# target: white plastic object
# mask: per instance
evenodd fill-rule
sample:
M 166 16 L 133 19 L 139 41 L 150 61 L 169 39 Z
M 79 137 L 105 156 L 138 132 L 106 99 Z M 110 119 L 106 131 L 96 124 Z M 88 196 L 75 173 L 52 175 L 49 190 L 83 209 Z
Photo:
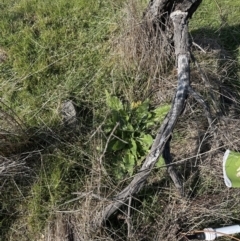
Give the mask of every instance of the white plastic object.
M 230 150 L 226 150 L 226 151 L 223 158 L 223 171 L 224 181 L 227 187 L 231 188 L 232 187 L 232 183 L 229 179 L 227 175 L 225 167 L 226 163 L 227 160 L 230 153 Z
M 230 226 L 219 228 L 214 229 L 210 228 L 205 228 L 204 231 L 205 236 L 205 240 L 210 241 L 214 240 L 218 237 L 226 235 L 237 234 L 235 233 L 240 233 L 240 225 L 232 225 L 234 226 Z

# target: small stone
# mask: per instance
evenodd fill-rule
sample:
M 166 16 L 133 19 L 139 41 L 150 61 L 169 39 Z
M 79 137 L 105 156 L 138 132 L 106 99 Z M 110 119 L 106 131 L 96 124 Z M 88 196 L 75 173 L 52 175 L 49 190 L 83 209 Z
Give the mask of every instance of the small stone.
M 73 103 L 74 102 L 70 100 L 66 100 L 68 101 L 63 102 L 61 106 L 61 113 L 63 121 L 65 125 L 70 126 L 76 125 L 77 121 L 77 115 L 75 107 Z

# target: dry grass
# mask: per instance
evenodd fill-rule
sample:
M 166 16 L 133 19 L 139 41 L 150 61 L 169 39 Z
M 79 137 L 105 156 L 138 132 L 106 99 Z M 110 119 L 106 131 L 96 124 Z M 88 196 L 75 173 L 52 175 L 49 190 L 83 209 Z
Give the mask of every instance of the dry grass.
M 170 40 L 172 35 L 170 29 L 167 36 L 165 32 L 160 29 L 155 27 L 151 20 L 143 16 L 143 13 L 146 9 L 146 4 L 143 4 L 130 0 L 122 10 L 122 17 L 119 22 L 121 32 L 118 38 L 114 38 L 113 45 L 114 49 L 113 53 L 114 59 L 118 58 L 118 69 L 130 76 L 134 79 L 134 85 L 133 90 L 135 97 L 139 99 L 148 97 L 157 91 L 160 100 L 164 103 L 168 102 L 171 99 L 173 86 L 175 85 L 174 72 L 174 50 Z M 170 90 L 165 93 L 161 90 Z M 172 69 L 172 73 L 169 77 L 169 75 Z M 123 94 L 128 95 L 128 92 Z
M 176 234 L 180 230 L 189 231 L 213 226 L 217 227 L 239 222 L 239 211 L 237 207 L 239 202 L 239 190 L 226 188 L 223 181 L 222 168 L 222 158 L 226 149 L 240 151 L 239 140 L 239 126 L 240 122 L 237 116 L 239 116 L 239 87 L 236 83 L 237 77 L 237 63 L 226 50 L 222 49 L 217 40 L 209 39 L 203 39 L 197 42 L 197 36 L 195 41 L 205 50 L 205 53 L 198 49 L 193 49 L 194 54 L 198 60 L 202 72 L 204 73 L 205 79 L 202 78 L 198 68 L 192 66 L 192 70 L 191 75 L 193 88 L 204 96 L 204 98 L 209 103 L 213 118 L 213 122 L 211 128 L 209 127 L 203 112 L 202 107 L 191 98 L 189 99 L 186 111 L 179 121 L 175 131 L 172 143 L 172 153 L 176 162 L 186 159 L 185 164 L 179 166 L 179 170 L 184 180 L 186 194 L 187 198 L 181 201 L 170 194 L 171 202 L 167 205 L 166 209 L 171 209 L 170 216 L 172 216 L 171 221 L 167 221 L 169 226 L 178 226 Z M 158 240 L 179 240 L 178 238 L 174 238 L 163 228 L 159 228 Z M 167 223 L 160 221 L 161 225 Z
M 227 189 L 223 183 L 222 170 L 222 159 L 225 149 L 240 151 L 239 92 L 239 88 L 236 84 L 237 75 L 235 71 L 238 67 L 237 63 L 228 52 L 221 47 L 217 40 L 195 36 L 193 41 L 199 45 L 205 52 L 195 47 L 192 50 L 201 68 L 202 75 L 196 66 L 192 65 L 191 76 L 192 87 L 201 94 L 204 98 L 209 103 L 213 118 L 211 129 L 209 126 L 201 106 L 190 96 L 186 110 L 180 119 L 174 131 L 171 146 L 171 150 L 175 163 L 179 162 L 178 169 L 184 181 L 186 198 L 180 198 L 164 167 L 154 170 L 146 186 L 131 203 L 134 208 L 130 212 L 126 205 L 118 215 L 108 222 L 105 228 L 95 230 L 93 224 L 110 200 L 125 184 L 126 179 L 121 183 L 116 184 L 111 178 L 111 173 L 106 173 L 104 160 L 101 166 L 99 160 L 102 153 L 96 150 L 96 146 L 104 147 L 103 134 L 100 127 L 96 129 L 90 140 L 88 154 L 84 153 L 91 164 L 85 175 L 80 178 L 83 184 L 69 200 L 54 206 L 50 213 L 44 231 L 35 235 L 36 241 L 58 241 L 129 240 L 133 241 L 148 240 L 155 240 L 174 241 L 181 240 L 182 234 L 194 230 L 200 230 L 206 227 L 217 227 L 239 222 L 240 209 L 239 211 L 240 191 L 235 189 Z M 132 90 L 126 90 L 126 95 L 133 95 L 136 99 L 140 98 L 151 97 L 153 103 L 157 105 L 171 101 L 176 85 L 176 75 L 173 64 L 174 60 L 173 50 L 163 33 L 158 32 L 146 21 L 142 21 L 143 6 L 139 6 L 132 0 L 124 9 L 120 36 L 113 41 L 114 49 L 113 53 L 119 72 L 123 71 L 134 80 Z M 0 178 L 25 173 L 25 162 L 12 159 L 7 156 L 13 150 L 19 150 L 19 141 L 15 146 L 8 145 L 3 157 L 0 161 Z M 20 127 L 22 126 L 14 114 L 2 110 L 1 114 L 8 122 L 1 135 L 1 139 L 4 144 L 12 142 L 10 137 L 18 131 L 22 133 L 21 136 L 25 136 Z M 20 236 L 28 229 L 22 228 Z
M 95 166 L 93 170 L 99 170 L 91 177 L 91 181 L 86 183 L 86 190 L 83 191 L 89 195 L 84 195 L 76 201 L 70 213 L 61 213 L 56 216 L 56 221 L 50 222 L 44 240 L 127 240 L 161 240 L 168 241 L 181 240 L 185 233 L 194 230 L 200 230 L 206 227 L 217 227 L 239 222 L 239 211 L 238 207 L 240 191 L 234 189 L 230 190 L 225 187 L 222 176 L 222 159 L 224 151 L 228 148 L 239 152 L 239 121 L 236 117 L 238 113 L 238 89 L 229 82 L 237 76 L 226 74 L 238 67 L 228 52 L 222 49 L 215 39 L 207 39 L 200 42 L 194 39 L 205 51 L 205 53 L 196 48 L 192 50 L 205 76 L 204 80 L 196 67 L 192 66 L 192 87 L 201 94 L 209 103 L 214 121 L 210 129 L 201 106 L 190 97 L 185 113 L 181 118 L 173 134 L 172 147 L 172 152 L 175 162 L 186 160 L 183 164 L 177 166 L 184 180 L 186 198 L 180 198 L 166 173 L 160 169 L 153 173 L 146 187 L 137 197 L 137 201 L 133 201 L 134 210 L 130 211 L 132 216 L 128 217 L 128 208 L 123 208 L 125 214 L 119 214 L 116 219 L 111 221 L 105 229 L 93 232 L 92 224 L 108 201 L 99 196 L 112 196 L 121 187 L 102 181 L 102 171 Z M 161 61 L 155 58 L 144 59 L 128 48 L 131 44 L 138 46 L 140 30 L 135 31 L 129 31 L 125 47 L 121 43 L 119 48 L 124 52 L 124 62 L 135 63 L 139 66 L 139 74 L 146 66 L 146 70 L 151 67 L 143 64 L 153 61 Z M 174 73 L 169 72 L 169 79 L 164 79 L 166 86 L 156 76 L 161 75 L 159 70 L 153 73 L 154 79 L 159 81 L 160 90 L 152 94 L 152 98 L 159 103 L 165 102 L 171 98 L 175 85 Z M 94 197 L 93 193 L 98 193 L 98 198 Z M 133 42 L 137 36 L 137 44 Z M 72 234 L 72 238 L 65 238 Z M 128 65 L 125 71 L 130 70 Z M 129 59 L 125 58 L 128 54 Z
M 27 166 L 25 161 L 31 153 L 21 155 L 21 153 L 17 153 L 20 146 L 24 145 L 24 142 L 27 142 L 26 134 L 23 130 L 24 127 L 22 122 L 9 106 L 8 106 L 2 101 L 0 101 L 0 142 L 1 146 L 0 153 L 0 180 L 4 180 L 8 177 L 13 177 L 17 175 L 23 175 L 27 173 L 29 169 Z
M 132 216 L 131 235 L 128 240 L 178 240 L 182 239 L 181 232 L 186 232 L 207 227 L 217 227 L 239 222 L 239 211 L 237 207 L 239 202 L 239 190 L 228 190 L 224 184 L 222 174 L 222 158 L 226 149 L 240 151 L 239 140 L 239 121 L 237 117 L 239 113 L 239 87 L 236 81 L 238 78 L 237 73 L 238 65 L 230 53 L 223 49 L 218 40 L 195 36 L 193 41 L 199 45 L 204 51 L 194 46 L 192 50 L 201 68 L 201 72 L 193 64 L 191 72 L 192 87 L 201 94 L 209 104 L 213 119 L 212 127 L 209 127 L 202 108 L 191 96 L 189 99 L 187 108 L 180 120 L 173 135 L 172 152 L 175 162 L 186 160 L 184 164 L 179 165 L 179 171 L 184 179 L 186 198 L 180 199 L 166 173 L 160 172 L 159 176 L 153 174 L 149 181 L 150 188 L 156 192 L 152 197 L 154 204 L 148 201 L 146 195 L 139 194 L 140 204 Z M 148 73 L 148 79 L 145 79 L 144 87 L 151 86 L 151 96 L 157 104 L 164 103 L 172 98 L 176 84 L 176 80 L 174 70 L 167 69 L 163 66 L 170 66 L 172 53 L 164 52 L 162 40 L 157 34 L 149 43 L 149 35 L 145 32 L 139 11 L 131 1 L 126 17 L 124 29 L 128 29 L 120 38 L 120 43 L 116 49 L 121 53 L 126 73 L 130 68 L 135 68 L 141 84 L 141 77 L 139 73 Z M 125 221 L 125 232 L 129 234 L 129 225 Z
M 172 146 L 172 153 L 175 162 L 186 160 L 183 164 L 179 164 L 178 168 L 184 181 L 186 197 L 181 199 L 177 193 L 167 174 L 161 168 L 153 173 L 145 189 L 138 195 L 137 200 L 133 202 L 134 209 L 128 218 L 128 210 L 124 208 L 125 214 L 119 214 L 115 220 L 110 222 L 105 229 L 92 233 L 92 224 L 108 201 L 101 198 L 94 198 L 92 194 L 97 193 L 104 196 L 112 196 L 120 187 L 115 185 L 104 182 L 100 176 L 104 176 L 101 169 L 94 167 L 95 174 L 91 176 L 91 181 L 86 183 L 85 193 L 90 193 L 77 201 L 70 213 L 56 215 L 56 221 L 50 223 L 46 232 L 49 236 L 44 235 L 46 241 L 57 240 L 154 240 L 174 241 L 182 239 L 184 233 L 194 230 L 200 230 L 206 227 L 217 227 L 239 222 L 239 190 L 227 189 L 224 185 L 222 175 L 222 159 L 224 151 L 228 149 L 239 151 L 239 121 L 237 117 L 239 112 L 238 105 L 238 86 L 234 86 L 233 82 L 236 78 L 234 71 L 237 67 L 236 62 L 226 50 L 222 49 L 217 40 L 209 39 L 198 40 L 197 36 L 194 40 L 205 52 L 193 47 L 193 52 L 199 63 L 204 79 L 196 66 L 192 66 L 191 78 L 193 88 L 203 95 L 204 99 L 208 101 L 213 117 L 213 122 L 210 129 L 202 108 L 195 100 L 190 97 L 188 103 L 186 111 L 179 121 L 173 135 Z M 149 43 L 149 36 L 141 22 L 141 9 L 137 9 L 132 1 L 127 9 L 122 27 L 125 31 L 117 41 L 115 50 L 119 55 L 122 62 L 121 69 L 128 73 L 132 71 L 136 74 L 136 81 L 139 85 L 137 91 L 141 92 L 143 87 L 150 86 L 148 90 L 155 103 L 164 103 L 171 100 L 176 84 L 175 72 L 165 68 L 171 61 L 171 55 L 165 53 L 157 34 Z M 74 233 L 74 238 L 66 239 L 66 230 L 70 230 L 68 236 Z M 148 73 L 148 79 L 144 79 L 143 73 Z

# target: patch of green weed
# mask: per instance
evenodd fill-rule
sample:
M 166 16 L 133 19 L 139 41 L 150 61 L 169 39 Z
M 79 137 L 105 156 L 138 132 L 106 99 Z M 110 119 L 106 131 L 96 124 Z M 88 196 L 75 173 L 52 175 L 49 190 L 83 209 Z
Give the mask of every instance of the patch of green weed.
M 116 96 L 111 96 L 106 90 L 106 101 L 110 111 L 109 115 L 104 126 L 105 133 L 109 136 L 110 140 L 108 144 L 108 151 L 114 153 L 115 157 L 111 158 L 116 160 L 114 171 L 118 179 L 123 177 L 127 172 L 131 177 L 136 167 L 141 165 L 141 159 L 146 156 L 153 141 L 152 131 L 156 125 L 160 123 L 170 109 L 170 105 L 165 105 L 161 106 L 156 109 L 151 109 L 149 100 L 134 102 L 130 104 L 124 103 Z

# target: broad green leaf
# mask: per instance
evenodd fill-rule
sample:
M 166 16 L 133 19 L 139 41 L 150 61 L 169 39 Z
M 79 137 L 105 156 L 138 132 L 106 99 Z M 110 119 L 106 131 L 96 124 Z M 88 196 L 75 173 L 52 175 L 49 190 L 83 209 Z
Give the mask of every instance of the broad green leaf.
M 121 117 L 121 119 L 122 119 L 126 122 L 128 122 L 130 117 L 128 111 L 123 108 L 123 109 L 118 111 L 118 112 Z
M 165 163 L 163 157 L 161 156 L 158 160 L 156 164 L 156 168 L 157 166 L 158 168 L 164 165 L 165 165 Z
M 105 125 L 104 128 L 104 132 L 106 133 L 110 133 L 111 132 L 113 127 L 111 126 L 113 125 Z
M 133 174 L 133 171 L 135 163 L 135 159 L 133 155 L 129 152 L 127 152 L 123 159 L 123 161 L 125 165 L 125 167 L 128 173 L 131 175 Z
M 123 171 L 127 170 L 126 169 L 126 164 L 124 162 L 124 158 L 121 164 L 120 162 L 120 166 Z
M 151 120 L 152 121 L 148 121 L 145 126 L 147 129 L 152 127 L 153 125 L 154 127 L 155 122 Z
M 116 123 L 122 121 L 119 119 L 121 119 L 119 115 L 119 112 L 115 110 L 113 110 L 110 115 L 113 128 L 116 124 Z
M 135 139 L 131 139 L 131 146 L 130 150 L 131 154 L 135 157 L 137 157 L 137 145 L 135 141 L 133 140 Z
M 120 111 L 118 110 L 123 110 L 123 105 L 121 101 L 115 96 L 111 96 L 108 92 L 107 90 L 105 91 L 106 97 L 106 103 L 107 105 L 110 109 Z
M 125 170 L 125 167 L 123 163 L 120 163 L 120 165 L 118 167 L 114 168 L 113 172 L 115 173 L 116 178 L 120 180 L 121 179 L 123 178 Z
M 124 123 L 126 124 L 122 126 L 122 130 L 124 131 L 133 132 L 135 131 L 134 128 L 130 122 L 126 122 L 128 123 Z
M 149 148 L 152 144 L 153 140 L 152 136 L 149 134 L 143 134 L 139 139 L 143 146 L 145 146 L 148 150 Z
M 136 116 L 136 118 L 140 121 L 145 117 L 147 117 L 149 113 L 149 101 L 146 101 L 144 102 L 136 108 L 134 112 Z
M 113 145 L 111 149 L 114 151 L 122 150 L 126 145 L 126 144 L 119 140 L 115 140 Z
M 154 121 L 158 122 L 156 121 L 160 122 L 162 121 L 170 109 L 171 107 L 171 105 L 167 105 L 169 104 L 162 106 L 161 106 L 154 110 L 155 115 L 154 120 Z
M 124 155 L 123 161 L 126 166 L 130 166 L 128 165 L 133 166 L 134 166 L 135 162 L 135 158 L 134 157 L 131 153 L 132 152 L 127 151 L 129 152 L 126 152 L 125 157 Z
M 127 125 L 127 130 L 133 132 L 134 130 L 134 128 L 131 123 L 128 122 Z

